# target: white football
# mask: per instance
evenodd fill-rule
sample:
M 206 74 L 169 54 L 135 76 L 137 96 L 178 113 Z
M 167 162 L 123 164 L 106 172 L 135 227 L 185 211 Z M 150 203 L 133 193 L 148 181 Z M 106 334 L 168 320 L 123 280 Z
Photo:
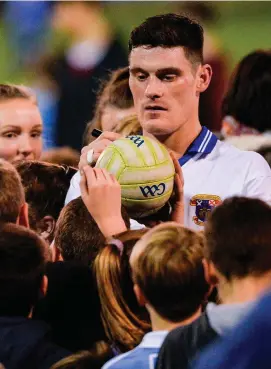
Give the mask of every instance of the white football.
M 173 162 L 167 150 L 162 144 L 155 140 L 144 136 L 136 135 L 119 139 L 115 141 L 106 148 L 100 156 L 96 164 L 97 167 L 106 169 L 116 177 L 121 186 L 122 194 L 122 203 L 126 208 L 131 217 L 140 218 L 151 214 L 159 210 L 169 199 L 173 190 L 175 170 Z

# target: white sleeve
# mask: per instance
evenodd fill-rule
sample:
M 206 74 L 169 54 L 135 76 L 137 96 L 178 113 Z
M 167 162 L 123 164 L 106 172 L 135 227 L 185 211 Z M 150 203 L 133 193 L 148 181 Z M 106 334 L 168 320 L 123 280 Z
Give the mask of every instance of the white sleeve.
M 271 170 L 268 164 L 264 158 L 257 153 L 251 151 L 251 155 L 252 154 L 248 173 L 247 174 L 244 185 L 244 196 L 255 198 L 258 198 L 270 204 L 271 206 Z
M 145 225 L 139 223 L 135 220 L 134 219 L 130 219 L 130 229 L 133 230 L 137 230 L 145 228 Z
M 70 184 L 70 186 L 65 199 L 65 205 L 67 205 L 72 200 L 81 196 L 80 185 L 80 172 L 78 171 L 72 178 Z

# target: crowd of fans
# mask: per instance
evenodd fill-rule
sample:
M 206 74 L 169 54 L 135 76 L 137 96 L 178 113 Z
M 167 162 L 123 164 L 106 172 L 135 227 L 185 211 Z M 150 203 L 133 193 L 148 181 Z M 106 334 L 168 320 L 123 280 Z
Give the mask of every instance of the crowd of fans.
M 76 118 L 82 102 L 82 117 L 78 127 L 75 120 L 72 129 L 76 143 L 67 148 L 63 137 L 63 148 L 43 152 L 42 132 L 43 125 L 35 94 L 26 87 L 0 84 L 0 364 L 7 369 L 163 369 L 268 368 L 271 329 L 269 323 L 271 274 L 271 189 L 270 150 L 271 110 L 271 54 L 269 50 L 257 50 L 244 57 L 236 67 L 223 100 L 221 131 L 212 132 L 200 124 L 199 115 L 200 94 L 208 89 L 212 76 L 212 66 L 203 60 L 204 33 L 200 24 L 184 15 L 166 14 L 149 18 L 130 33 L 128 65 L 113 71 L 108 80 L 101 83 L 92 121 L 86 122 L 86 100 L 82 101 L 76 84 L 63 87 L 63 98 L 70 101 L 68 111 L 62 112 L 61 131 L 66 138 L 70 133 L 65 132 L 65 117 Z M 157 213 L 144 219 L 131 219 L 121 200 L 121 188 L 117 180 L 104 169 L 95 168 L 95 163 L 102 152 L 113 140 L 130 134 L 148 135 L 162 142 L 171 153 L 176 172 L 174 191 L 169 203 Z M 71 49 L 66 59 L 58 62 L 75 65 L 78 47 Z M 87 69 L 76 77 L 84 80 L 86 90 L 92 76 Z M 59 16 L 68 21 L 61 12 L 71 12 L 67 3 L 58 5 Z M 96 139 L 91 134 L 94 128 L 102 130 L 101 136 Z M 105 42 L 103 52 L 118 46 L 111 38 L 110 49 Z M 79 136 L 83 145 L 81 155 L 71 147 L 78 148 Z M 75 21 L 72 32 L 79 32 L 79 26 Z M 107 38 L 106 25 L 99 24 Z

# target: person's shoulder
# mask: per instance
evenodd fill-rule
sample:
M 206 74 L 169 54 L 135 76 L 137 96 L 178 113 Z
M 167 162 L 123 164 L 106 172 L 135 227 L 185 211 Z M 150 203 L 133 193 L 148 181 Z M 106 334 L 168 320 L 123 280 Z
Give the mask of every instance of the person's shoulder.
M 240 162 L 249 163 L 250 163 L 254 164 L 258 166 L 259 165 L 266 169 L 269 169 L 269 166 L 265 159 L 258 153 L 254 151 L 243 150 L 236 147 L 227 142 L 223 141 L 218 141 L 217 144 L 216 150 L 217 156 L 221 158 L 225 157 L 226 158 L 230 158 Z
M 211 327 L 209 321 L 208 315 L 205 312 L 202 314 L 195 320 L 191 323 L 187 325 L 176 328 L 170 332 L 169 333 L 166 338 L 166 341 L 174 341 L 181 340 L 191 333 L 193 336 L 195 332 L 202 333 L 200 332 L 204 332 L 207 330 Z
M 36 367 L 40 369 L 45 369 L 51 367 L 55 363 L 64 358 L 72 354 L 72 353 L 67 350 L 48 340 L 48 341 L 44 338 L 45 339 L 38 343 L 29 356 L 27 360 L 29 367 Z M 27 368 L 27 362 L 26 365 Z
M 172 351 L 176 351 L 180 356 L 182 351 L 186 351 L 186 355 L 190 356 L 200 348 L 204 346 L 211 341 L 217 337 L 217 333 L 213 329 L 210 324 L 209 319 L 206 313 L 203 313 L 200 317 L 193 322 L 191 324 L 179 327 L 171 331 L 166 338 L 162 348 L 166 346 Z
M 169 369 L 184 367 L 188 367 L 193 360 L 198 351 L 217 338 L 217 333 L 212 328 L 206 313 L 203 313 L 201 316 L 189 325 L 179 327 L 171 331 L 166 338 L 158 356 L 157 367 L 159 369 Z
M 254 177 L 260 178 L 261 177 L 271 177 L 271 170 L 269 165 L 263 156 L 256 152 L 250 151 L 244 151 L 240 150 L 242 159 L 248 166 L 248 173 L 249 173 Z

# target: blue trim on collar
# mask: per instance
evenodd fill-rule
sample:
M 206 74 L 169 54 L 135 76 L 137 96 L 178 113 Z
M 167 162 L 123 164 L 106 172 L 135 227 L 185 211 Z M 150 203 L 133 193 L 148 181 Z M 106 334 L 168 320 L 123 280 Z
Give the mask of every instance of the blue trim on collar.
M 203 125 L 201 132 L 191 144 L 188 148 L 185 153 L 179 160 L 179 164 L 182 166 L 197 154 L 203 153 L 199 157 L 205 156 L 207 154 L 211 153 L 214 148 L 216 144 L 218 139 L 217 138 L 213 133 L 204 126 Z

